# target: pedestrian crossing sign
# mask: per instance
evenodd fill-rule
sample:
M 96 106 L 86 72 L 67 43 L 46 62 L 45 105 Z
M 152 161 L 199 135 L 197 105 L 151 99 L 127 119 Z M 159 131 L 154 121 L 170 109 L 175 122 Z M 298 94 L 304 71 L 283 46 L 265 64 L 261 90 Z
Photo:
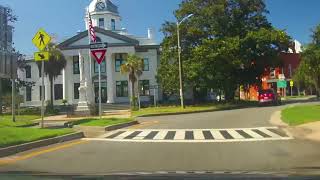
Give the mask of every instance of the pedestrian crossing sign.
M 294 81 L 291 80 L 290 83 L 290 87 L 293 87 L 294 85 Z
M 34 52 L 34 57 L 35 61 L 48 61 L 49 59 L 49 52 L 36 52 L 35 54 Z
M 47 34 L 49 33 L 47 33 L 42 29 L 40 29 L 36 34 L 32 40 L 33 44 L 41 51 L 43 51 L 49 43 L 50 43 L 51 39 L 50 35 Z

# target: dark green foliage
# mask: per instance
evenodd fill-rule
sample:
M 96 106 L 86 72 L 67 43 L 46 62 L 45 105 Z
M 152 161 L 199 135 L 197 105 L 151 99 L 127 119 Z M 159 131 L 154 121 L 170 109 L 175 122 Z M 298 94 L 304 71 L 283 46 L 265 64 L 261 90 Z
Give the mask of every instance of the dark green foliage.
M 210 88 L 224 91 L 227 100 L 232 100 L 234 97 L 234 92 L 240 84 L 245 85 L 259 83 L 259 78 L 262 74 L 265 67 L 273 67 L 279 64 L 277 56 L 282 51 L 286 51 L 290 43 L 290 38 L 284 31 L 278 30 L 269 23 L 266 17 L 267 11 L 263 0 L 184 0 L 175 14 L 176 18 L 180 20 L 189 14 L 194 13 L 193 17 L 181 24 L 180 28 L 183 66 L 183 79 L 188 86 Z M 164 22 L 162 29 L 165 37 L 162 44 L 163 51 L 157 77 L 159 82 L 167 95 L 177 94 L 179 89 L 178 78 L 177 42 L 176 23 Z

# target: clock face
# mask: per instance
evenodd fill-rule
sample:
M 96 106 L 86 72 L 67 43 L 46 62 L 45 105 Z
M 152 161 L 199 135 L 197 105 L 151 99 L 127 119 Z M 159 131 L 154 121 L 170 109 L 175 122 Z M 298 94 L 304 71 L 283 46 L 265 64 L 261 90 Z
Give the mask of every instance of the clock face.
M 96 8 L 99 10 L 101 10 L 105 9 L 106 5 L 105 7 L 105 3 L 101 2 L 99 2 L 96 4 Z

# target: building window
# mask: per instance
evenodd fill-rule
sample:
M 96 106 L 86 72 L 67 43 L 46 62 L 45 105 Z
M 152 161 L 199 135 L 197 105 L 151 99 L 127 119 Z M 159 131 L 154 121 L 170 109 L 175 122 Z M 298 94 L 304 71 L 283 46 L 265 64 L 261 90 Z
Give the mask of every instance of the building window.
M 149 71 L 149 59 L 148 58 L 144 58 L 143 61 L 144 64 L 143 71 Z
M 26 77 L 27 78 L 31 78 L 31 65 L 30 67 L 29 65 L 25 67 Z
M 31 101 L 32 99 L 32 87 L 27 86 L 26 89 L 26 101 Z
M 115 25 L 116 27 L 115 23 L 115 19 L 111 19 L 111 30 L 114 31 L 116 30 L 116 28 Z
M 62 84 L 55 84 L 54 87 L 54 92 L 55 100 L 59 100 L 63 99 L 63 88 Z
M 74 83 L 74 99 L 79 99 L 79 91 L 80 83 Z
M 79 61 L 79 56 L 73 56 L 73 74 L 80 74 Z
M 128 97 L 128 81 L 117 81 L 116 84 L 116 93 L 117 97 Z
M 40 77 L 42 77 L 41 67 L 38 65 L 39 78 Z
M 106 60 L 104 59 L 101 63 L 101 73 L 106 73 Z M 94 73 L 99 73 L 99 63 L 98 65 L 97 61 L 94 61 Z
M 105 27 L 105 23 L 103 22 L 105 22 L 104 19 L 105 18 L 99 18 L 99 28 L 104 28 Z
M 140 81 L 139 82 L 139 87 L 140 95 L 143 96 L 148 96 L 150 95 L 149 84 L 149 80 L 142 80 Z
M 289 75 L 291 79 L 292 76 L 292 65 L 290 63 L 288 67 L 289 71 Z
M 121 65 L 125 63 L 125 61 L 123 57 L 123 54 L 116 54 L 115 61 L 115 70 L 116 72 L 120 72 L 121 66 Z
M 276 74 L 276 70 L 274 68 L 270 68 L 270 78 L 275 78 Z
M 39 92 L 40 95 L 39 97 L 41 102 L 42 98 L 42 88 L 41 90 L 42 86 L 39 86 L 39 91 L 40 93 Z M 44 93 L 45 91 L 45 86 L 44 88 Z M 45 92 L 44 94 L 44 99 L 45 97 Z

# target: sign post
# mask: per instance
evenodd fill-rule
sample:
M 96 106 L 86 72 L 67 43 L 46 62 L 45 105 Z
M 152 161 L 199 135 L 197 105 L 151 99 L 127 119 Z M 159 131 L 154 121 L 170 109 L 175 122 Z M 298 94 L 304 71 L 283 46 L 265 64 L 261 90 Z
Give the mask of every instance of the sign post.
M 291 94 L 292 97 L 293 95 L 293 91 L 294 81 L 292 79 L 290 82 Z
M 44 105 L 45 98 L 44 94 L 45 92 L 44 85 L 44 61 L 48 61 L 49 59 L 49 52 L 43 52 L 47 46 L 51 41 L 51 37 L 42 29 L 40 29 L 35 35 L 33 39 L 32 40 L 33 44 L 42 52 L 38 52 L 34 54 L 35 61 L 41 61 L 41 72 L 42 76 L 41 99 L 42 103 L 41 104 L 41 128 L 44 128 L 44 110 L 45 112 Z
M 95 49 L 91 44 L 90 49 L 91 49 L 91 53 L 96 60 L 99 65 L 99 117 L 101 120 L 101 113 L 102 115 L 101 110 L 102 112 L 101 103 L 101 64 L 104 59 L 105 59 L 105 54 L 106 56 L 107 49 Z

